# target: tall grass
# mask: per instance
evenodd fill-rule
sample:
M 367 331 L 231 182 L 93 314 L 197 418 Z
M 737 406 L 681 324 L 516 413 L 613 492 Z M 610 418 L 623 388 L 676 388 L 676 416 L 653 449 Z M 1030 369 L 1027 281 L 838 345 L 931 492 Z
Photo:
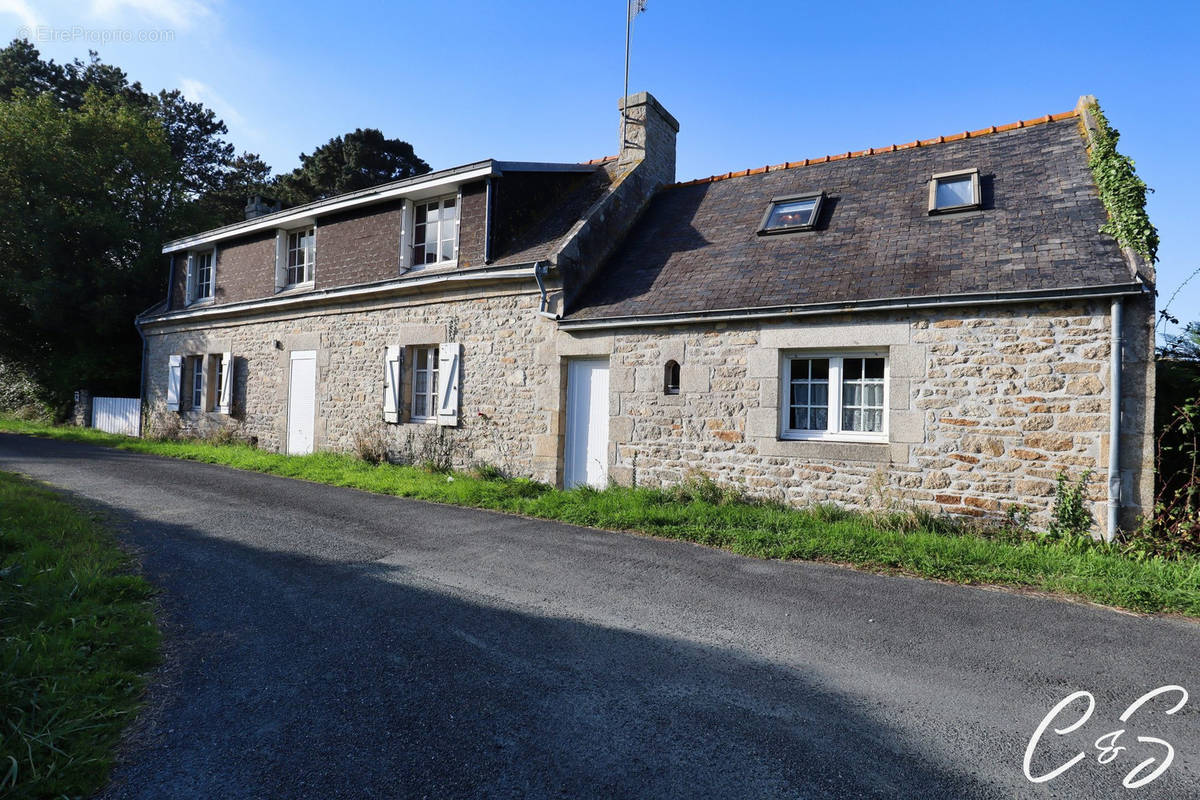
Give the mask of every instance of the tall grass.
M 150 585 L 130 571 L 130 560 L 118 549 L 110 533 L 94 517 L 71 506 L 52 493 L 7 473 L 0 472 L 0 715 L 0 797 L 28 798 L 75 797 L 90 794 L 105 783 L 120 732 L 138 705 L 144 682 L 142 675 L 156 663 L 159 637 L 152 613 Z

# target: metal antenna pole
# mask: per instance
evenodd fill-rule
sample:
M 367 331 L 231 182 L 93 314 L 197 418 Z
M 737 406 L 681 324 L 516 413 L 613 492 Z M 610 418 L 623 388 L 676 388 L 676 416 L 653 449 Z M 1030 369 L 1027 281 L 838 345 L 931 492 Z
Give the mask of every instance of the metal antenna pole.
M 630 45 L 634 0 L 626 0 L 627 12 L 626 37 L 624 81 L 624 90 L 621 102 L 622 121 L 621 140 L 620 149 L 624 150 L 627 142 L 626 133 L 627 118 L 626 103 L 628 94 L 630 52 Z

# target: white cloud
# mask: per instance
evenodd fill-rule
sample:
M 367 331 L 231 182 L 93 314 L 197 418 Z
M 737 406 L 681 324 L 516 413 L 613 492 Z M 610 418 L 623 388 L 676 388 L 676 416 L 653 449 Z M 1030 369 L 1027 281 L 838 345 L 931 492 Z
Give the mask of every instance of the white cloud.
M 210 9 L 198 0 L 92 0 L 90 10 L 91 15 L 108 24 L 116 24 L 128 21 L 125 15 L 127 11 L 143 19 L 160 20 L 181 29 L 187 29 L 194 23 L 210 15 Z
M 188 100 L 201 103 L 214 111 L 219 118 L 226 122 L 227 126 L 253 138 L 260 138 L 260 132 L 250 124 L 246 117 L 242 114 L 230 103 L 208 85 L 194 78 L 182 77 L 178 81 L 180 89 Z
M 32 9 L 26 0 L 0 0 L 0 14 L 10 14 L 19 18 L 24 27 L 31 30 L 24 33 L 26 38 L 33 38 L 31 31 L 42 22 Z

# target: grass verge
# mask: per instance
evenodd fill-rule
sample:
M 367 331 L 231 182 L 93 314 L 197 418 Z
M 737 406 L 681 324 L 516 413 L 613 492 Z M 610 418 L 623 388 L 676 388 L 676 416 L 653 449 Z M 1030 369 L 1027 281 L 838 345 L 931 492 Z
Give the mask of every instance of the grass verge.
M 894 572 L 967 584 L 994 584 L 1068 595 L 1093 602 L 1144 612 L 1171 612 L 1200 617 L 1200 558 L 1130 558 L 1117 547 L 1080 539 L 1057 539 L 999 531 L 992 536 L 927 515 L 861 515 L 826 507 L 799 509 L 738 500 L 700 486 L 698 491 L 620 488 L 559 490 L 525 479 L 487 479 L 461 474 L 430 473 L 413 467 L 369 464 L 347 454 L 321 453 L 299 457 L 268 453 L 241 445 L 148 441 L 83 429 L 54 427 L 0 417 L 0 430 L 46 436 L 216 464 L 385 494 L 494 510 L 600 528 L 631 531 L 695 542 L 757 557 L 838 562 L 876 571 Z
M 151 605 L 152 587 L 131 571 L 130 561 L 95 515 L 78 509 L 51 492 L 11 474 L 0 472 L 0 706 L 4 728 L 0 732 L 0 796 L 16 798 L 76 797 L 89 795 L 105 784 L 120 733 L 139 703 L 146 672 L 157 662 L 159 637 Z

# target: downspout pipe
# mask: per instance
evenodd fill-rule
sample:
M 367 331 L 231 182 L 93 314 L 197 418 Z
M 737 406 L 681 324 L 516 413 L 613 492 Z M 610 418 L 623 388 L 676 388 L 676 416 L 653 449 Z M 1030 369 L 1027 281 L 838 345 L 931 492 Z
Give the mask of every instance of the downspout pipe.
M 536 262 L 534 265 L 534 275 L 541 295 L 538 313 L 541 316 L 555 321 L 559 320 L 559 316 L 553 313 L 548 310 L 549 306 L 548 296 L 544 281 L 545 276 L 548 274 L 549 266 L 546 262 Z
M 143 436 L 143 423 L 145 412 L 145 383 L 147 352 L 147 341 L 140 322 L 140 314 L 134 320 L 134 324 L 142 343 L 139 383 L 139 409 L 138 430 L 137 434 L 139 438 Z
M 1121 297 L 1113 297 L 1111 308 L 1110 386 L 1111 398 L 1109 431 L 1107 524 L 1104 536 L 1106 541 L 1111 542 L 1116 538 L 1121 497 L 1120 448 L 1121 397 L 1122 393 L 1123 303 Z
M 490 264 L 492 260 L 492 221 L 494 197 L 493 188 L 493 178 L 489 176 L 486 180 L 485 201 L 485 209 L 484 254 L 484 265 Z

